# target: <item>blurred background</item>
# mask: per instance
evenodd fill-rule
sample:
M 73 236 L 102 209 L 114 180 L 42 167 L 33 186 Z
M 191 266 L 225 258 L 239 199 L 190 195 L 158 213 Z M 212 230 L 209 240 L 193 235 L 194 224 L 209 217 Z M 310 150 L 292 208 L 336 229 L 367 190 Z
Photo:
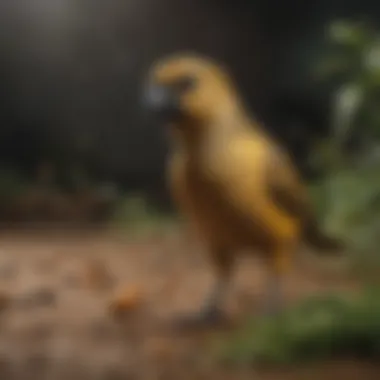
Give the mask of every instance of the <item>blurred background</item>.
M 363 35 L 366 30 L 332 30 L 335 21 L 345 19 L 371 23 L 368 27 L 375 27 L 380 8 L 375 1 L 320 1 L 316 5 L 294 0 L 279 4 L 273 1 L 193 1 L 151 0 L 129 1 L 111 0 L 107 2 L 58 0 L 15 1 L 3 0 L 0 5 L 1 29 L 0 59 L 1 103 L 1 203 L 3 219 L 44 218 L 42 211 L 22 216 L 19 202 L 32 203 L 41 198 L 44 190 L 46 197 L 55 195 L 55 219 L 64 218 L 64 203 L 74 202 L 74 194 L 92 204 L 104 204 L 122 193 L 138 193 L 161 205 L 169 203 L 162 177 L 166 146 L 162 130 L 142 113 L 139 96 L 142 78 L 152 61 L 166 54 L 180 50 L 193 50 L 219 60 L 229 67 L 250 107 L 273 133 L 291 148 L 304 175 L 313 178 L 322 171 L 308 163 L 317 141 L 331 134 L 333 100 L 338 83 L 356 81 L 361 69 L 366 77 L 376 70 L 377 58 L 366 57 L 369 43 Z M 360 130 L 347 132 L 347 143 L 355 141 L 358 133 L 361 137 L 369 128 L 367 120 Z M 317 67 L 332 61 L 331 65 L 322 73 Z M 332 57 L 333 52 L 337 53 L 338 45 L 340 57 Z M 372 68 L 365 61 L 373 59 Z
M 380 2 L 373 0 L 320 0 L 316 2 L 296 0 L 281 1 L 264 0 L 0 0 L 0 222 L 4 230 L 38 226 L 122 228 L 127 237 L 147 228 L 152 231 L 172 223 L 173 208 L 163 179 L 163 173 L 167 143 L 162 128 L 144 114 L 141 104 L 141 84 L 151 62 L 175 51 L 194 51 L 214 58 L 228 67 L 250 108 L 278 140 L 290 150 L 311 191 L 318 216 L 326 229 L 349 242 L 348 272 L 375 281 L 380 263 L 380 96 Z M 375 327 L 373 306 L 367 314 L 362 326 L 372 326 L 366 337 L 371 336 L 370 351 L 379 355 L 380 339 L 378 321 Z M 253 355 L 243 343 L 236 343 L 232 356 Z

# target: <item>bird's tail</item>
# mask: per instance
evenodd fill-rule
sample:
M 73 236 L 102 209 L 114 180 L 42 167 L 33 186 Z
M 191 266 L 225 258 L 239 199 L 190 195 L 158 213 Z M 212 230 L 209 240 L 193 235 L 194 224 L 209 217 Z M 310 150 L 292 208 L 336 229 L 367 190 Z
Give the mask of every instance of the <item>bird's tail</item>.
M 305 225 L 304 230 L 304 241 L 317 250 L 321 254 L 339 254 L 343 252 L 344 248 L 344 243 L 340 239 L 329 236 L 324 233 L 320 228 L 318 224 L 316 219 L 314 217 L 309 219 Z

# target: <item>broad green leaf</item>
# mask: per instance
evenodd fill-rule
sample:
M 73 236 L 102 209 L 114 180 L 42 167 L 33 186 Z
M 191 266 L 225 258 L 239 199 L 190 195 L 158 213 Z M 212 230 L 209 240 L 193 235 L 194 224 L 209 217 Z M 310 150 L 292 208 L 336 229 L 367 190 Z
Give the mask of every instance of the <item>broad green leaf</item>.
M 356 84 L 348 84 L 341 87 L 337 92 L 335 96 L 335 103 L 333 119 L 334 134 L 336 141 L 339 145 L 343 144 L 348 138 L 354 127 L 354 120 L 356 112 L 357 112 L 365 99 L 365 95 L 361 87 Z

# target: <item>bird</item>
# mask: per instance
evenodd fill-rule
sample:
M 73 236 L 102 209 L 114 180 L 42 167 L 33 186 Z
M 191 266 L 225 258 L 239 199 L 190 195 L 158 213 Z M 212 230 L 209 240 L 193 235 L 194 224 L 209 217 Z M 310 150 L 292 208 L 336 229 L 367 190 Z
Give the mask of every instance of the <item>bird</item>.
M 209 57 L 192 52 L 178 52 L 161 58 L 153 62 L 146 74 L 142 94 L 143 104 L 168 134 L 169 150 L 166 165 L 166 179 L 171 196 L 178 210 L 195 230 L 203 243 L 215 273 L 215 283 L 203 305 L 193 316 L 192 321 L 215 323 L 223 317 L 223 302 L 236 268 L 236 259 L 241 252 L 246 251 L 261 256 L 268 270 L 268 282 L 264 300 L 263 312 L 269 315 L 277 314 L 284 306 L 283 284 L 290 273 L 295 253 L 303 242 L 322 254 L 336 254 L 342 251 L 343 243 L 338 238 L 329 236 L 321 229 L 312 209 L 306 186 L 297 170 L 290 153 L 275 140 L 247 107 L 232 76 L 226 67 Z

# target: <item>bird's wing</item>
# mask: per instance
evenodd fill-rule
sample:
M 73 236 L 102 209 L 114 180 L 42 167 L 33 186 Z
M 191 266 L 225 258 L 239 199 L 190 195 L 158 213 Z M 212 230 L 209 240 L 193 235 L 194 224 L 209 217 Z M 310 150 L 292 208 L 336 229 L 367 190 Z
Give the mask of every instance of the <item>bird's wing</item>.
M 270 197 L 277 206 L 289 216 L 302 219 L 307 218 L 310 212 L 310 207 L 307 195 L 305 189 L 291 160 L 290 157 L 283 152 L 276 149 L 269 157 L 267 162 L 266 181 L 268 192 Z

